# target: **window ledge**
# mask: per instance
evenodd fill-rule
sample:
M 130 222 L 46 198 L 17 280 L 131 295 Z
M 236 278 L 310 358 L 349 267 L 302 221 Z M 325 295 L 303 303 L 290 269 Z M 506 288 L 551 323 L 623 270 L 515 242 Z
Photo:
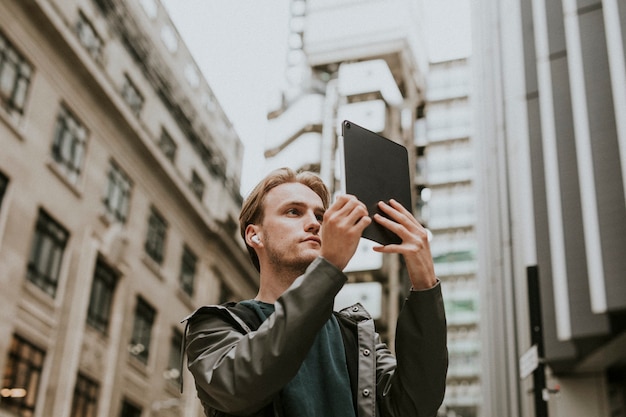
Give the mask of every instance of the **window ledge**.
M 4 121 L 6 126 L 14 133 L 16 137 L 22 141 L 25 141 L 24 129 L 21 123 L 24 117 L 19 112 L 15 111 L 11 111 L 7 110 L 4 104 L 0 104 L 0 120 Z
M 142 257 L 142 261 L 151 272 L 160 280 L 164 282 L 165 282 L 165 277 L 163 273 L 163 269 L 161 265 L 160 265 L 155 261 L 148 255 L 144 253 Z
M 78 185 L 71 182 L 55 161 L 51 160 L 47 163 L 48 168 L 61 180 L 62 184 L 63 183 L 78 197 L 82 197 L 82 192 Z M 82 177 L 83 176 L 79 177 L 77 182 L 79 183 L 82 181 Z
M 190 311 L 194 310 L 194 304 L 191 296 L 178 287 L 176 293 L 176 294 L 178 298 Z

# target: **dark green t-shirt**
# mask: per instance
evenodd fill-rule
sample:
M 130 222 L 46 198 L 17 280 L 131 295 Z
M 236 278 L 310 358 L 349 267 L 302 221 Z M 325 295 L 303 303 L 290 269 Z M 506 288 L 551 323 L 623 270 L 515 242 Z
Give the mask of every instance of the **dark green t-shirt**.
M 317 417 L 322 416 L 345 417 L 355 417 L 349 378 L 341 332 L 336 318 L 332 316 L 317 335 L 312 346 L 295 377 L 284 387 L 281 393 L 281 401 L 285 417 Z M 248 300 L 241 303 L 254 310 L 263 321 L 274 312 L 274 305 L 254 300 Z

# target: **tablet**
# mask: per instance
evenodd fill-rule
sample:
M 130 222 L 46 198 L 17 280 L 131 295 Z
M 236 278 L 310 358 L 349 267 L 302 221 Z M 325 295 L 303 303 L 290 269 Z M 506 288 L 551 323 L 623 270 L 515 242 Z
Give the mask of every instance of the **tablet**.
M 341 180 L 343 192 L 354 195 L 367 206 L 370 216 L 378 213 L 387 217 L 378 209 L 377 202 L 394 199 L 403 205 L 408 211 L 412 212 L 410 175 L 407 149 L 403 146 L 345 119 L 342 124 L 342 137 L 340 143 L 342 170 Z M 401 239 L 395 234 L 373 221 L 363 232 L 363 237 L 383 245 L 400 243 Z

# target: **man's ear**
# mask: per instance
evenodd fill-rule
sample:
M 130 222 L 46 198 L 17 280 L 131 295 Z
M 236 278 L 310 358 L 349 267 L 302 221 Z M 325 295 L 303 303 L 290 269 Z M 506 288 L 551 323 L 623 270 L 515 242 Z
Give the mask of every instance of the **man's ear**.
M 259 234 L 259 230 L 258 226 L 251 224 L 246 227 L 245 232 L 245 241 L 247 245 L 253 247 L 258 246 L 261 242 Z

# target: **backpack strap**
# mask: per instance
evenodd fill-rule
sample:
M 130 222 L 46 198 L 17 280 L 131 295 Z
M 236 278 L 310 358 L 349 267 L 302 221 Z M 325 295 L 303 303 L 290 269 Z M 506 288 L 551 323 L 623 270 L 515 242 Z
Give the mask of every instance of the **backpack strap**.
M 251 309 L 240 303 L 232 302 L 228 302 L 221 305 L 225 307 L 231 312 L 241 319 L 252 331 L 257 330 L 263 322 L 261 318 Z
M 206 312 L 210 314 L 222 315 L 225 320 L 232 323 L 235 329 L 243 334 L 247 333 L 246 329 L 231 316 L 227 313 L 229 312 L 238 318 L 252 331 L 257 330 L 263 322 L 256 312 L 242 304 L 237 302 L 227 302 L 221 304 L 216 309 L 216 306 L 202 307 L 182 321 L 186 323 L 181 346 L 180 382 L 180 389 L 182 394 L 182 373 L 184 357 L 185 341 L 189 325 L 190 319 L 198 313 Z M 274 417 L 283 415 L 281 403 L 279 396 L 257 413 L 253 417 Z M 216 410 L 212 410 L 212 417 L 229 417 L 231 416 Z M 227 312 L 223 309 L 229 310 Z
M 251 331 L 257 330 L 263 322 L 263 321 L 255 311 L 241 303 L 231 302 L 221 304 L 225 307 L 232 313 L 238 317 L 248 326 Z M 268 417 L 283 416 L 282 408 L 279 395 L 269 404 L 253 416 L 258 417 Z M 226 414 L 216 414 L 216 417 L 227 416 Z
M 221 315 L 227 321 L 232 323 L 235 329 L 244 334 L 247 330 L 222 308 L 223 307 L 240 319 L 250 330 L 256 330 L 261 325 L 262 321 L 252 310 L 239 303 L 232 302 L 228 302 L 217 306 L 208 306 L 200 307 L 191 314 L 183 319 L 180 323 L 185 323 L 180 349 L 180 355 L 179 376 L 178 381 L 181 395 L 183 392 L 183 375 L 186 341 L 187 335 L 191 319 L 200 314 L 208 314 Z

